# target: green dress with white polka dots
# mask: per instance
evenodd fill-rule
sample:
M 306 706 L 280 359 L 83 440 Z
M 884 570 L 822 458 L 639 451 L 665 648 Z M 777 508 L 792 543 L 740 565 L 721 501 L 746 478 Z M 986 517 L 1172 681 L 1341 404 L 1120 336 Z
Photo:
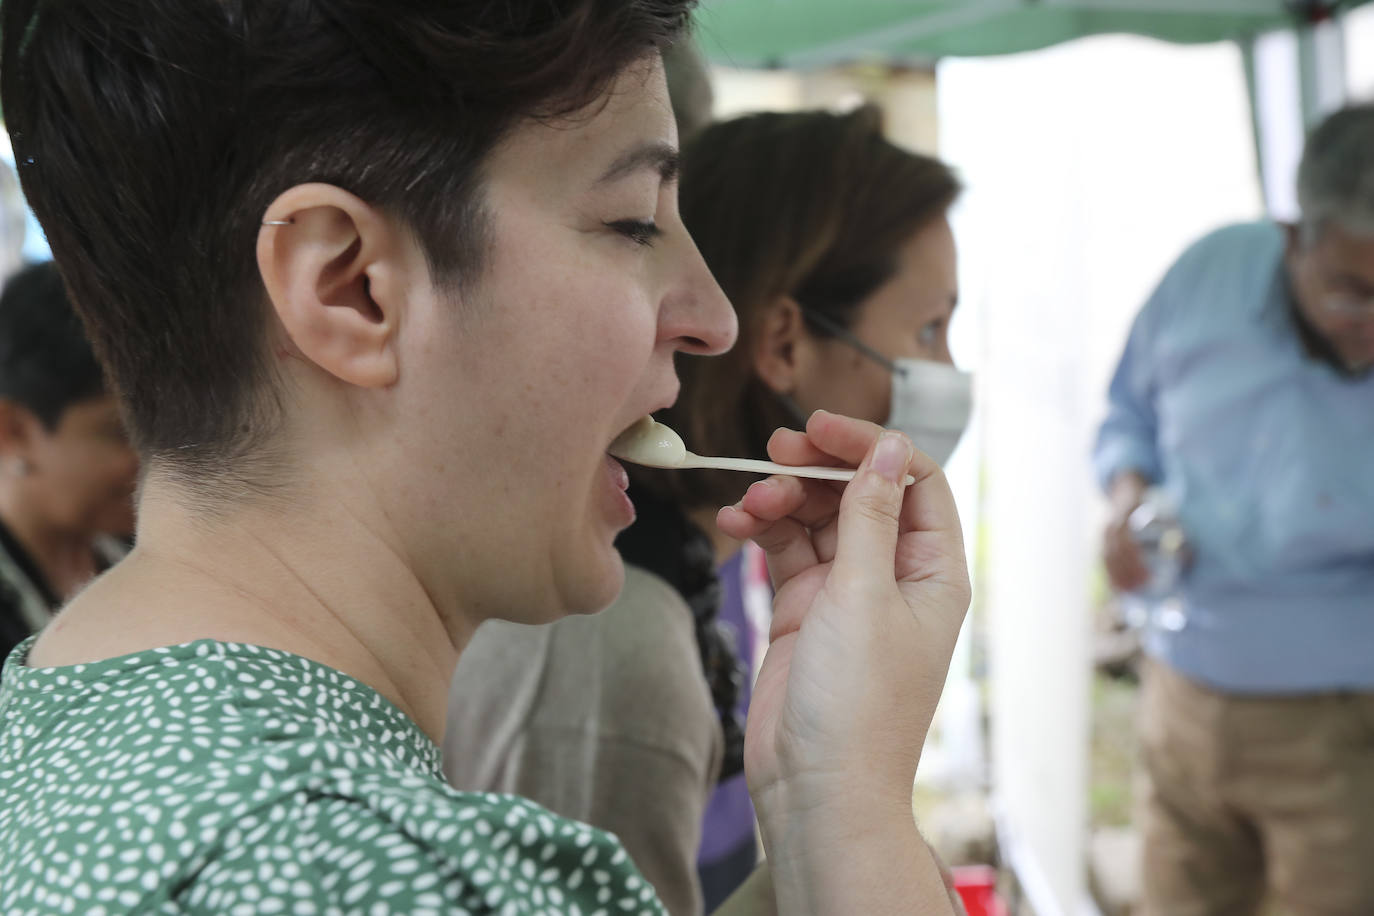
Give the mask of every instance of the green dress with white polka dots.
M 31 640 L 13 650 L 0 681 L 0 909 L 6 916 L 147 914 L 424 916 L 428 914 L 663 914 L 663 910 L 614 837 L 509 796 L 457 792 L 442 780 L 438 749 L 407 716 L 371 688 L 329 667 L 279 650 L 205 640 L 82 665 L 40 669 L 23 665 Z

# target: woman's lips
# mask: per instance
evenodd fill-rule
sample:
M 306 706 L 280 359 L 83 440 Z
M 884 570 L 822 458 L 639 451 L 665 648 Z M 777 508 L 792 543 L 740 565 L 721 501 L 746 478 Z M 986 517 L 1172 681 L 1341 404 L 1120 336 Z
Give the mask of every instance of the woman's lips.
M 627 492 L 629 485 L 629 476 L 625 468 L 608 453 L 604 460 L 610 500 L 613 505 L 613 515 L 618 526 L 622 529 L 632 524 L 636 517 L 636 512 Z
M 629 478 L 628 473 L 622 464 L 608 453 L 605 457 L 606 462 L 614 483 L 621 491 L 627 491 L 629 486 Z

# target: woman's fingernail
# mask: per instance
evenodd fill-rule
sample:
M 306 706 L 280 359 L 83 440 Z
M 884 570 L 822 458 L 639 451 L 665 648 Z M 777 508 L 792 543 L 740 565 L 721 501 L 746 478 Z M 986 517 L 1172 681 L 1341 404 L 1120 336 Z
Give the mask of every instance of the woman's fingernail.
M 904 478 L 911 456 L 911 445 L 902 433 L 887 431 L 881 434 L 871 465 L 876 472 L 893 483 L 901 482 Z

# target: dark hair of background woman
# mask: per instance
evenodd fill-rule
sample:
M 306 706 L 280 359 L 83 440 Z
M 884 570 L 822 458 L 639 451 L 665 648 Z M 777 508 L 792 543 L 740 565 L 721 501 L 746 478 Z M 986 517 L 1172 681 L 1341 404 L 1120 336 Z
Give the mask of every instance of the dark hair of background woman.
M 939 160 L 900 149 L 883 137 L 880 112 L 866 107 L 841 115 L 818 111 L 787 114 L 761 114 L 708 125 L 685 145 L 680 190 L 682 218 L 739 316 L 740 338 L 729 354 L 707 360 L 679 356 L 678 369 L 683 388 L 677 404 L 657 417 L 683 434 L 691 449 L 705 454 L 764 457 L 767 440 L 778 426 L 796 425 L 794 415 L 754 373 L 751 349 L 759 321 L 776 298 L 789 294 L 844 328 L 852 325 L 858 305 L 895 274 L 899 249 L 930 222 L 944 216 L 962 188 L 952 171 Z M 716 621 L 721 595 L 711 540 L 685 514 L 688 509 L 734 503 L 753 478 L 733 472 L 687 471 L 659 472 L 631 467 L 632 491 L 639 518 L 616 542 L 625 560 L 655 573 L 674 586 L 692 610 L 704 671 L 724 730 L 726 751 L 721 780 L 742 769 L 743 728 L 735 709 L 744 671 L 732 641 Z
M 841 327 L 852 327 L 859 305 L 894 275 L 901 247 L 933 221 L 943 218 L 962 190 L 957 176 L 939 159 L 906 151 L 883 137 L 881 112 L 869 106 L 844 114 L 819 111 L 759 114 L 714 124 L 697 134 L 684 150 L 680 202 L 683 220 L 739 317 L 740 337 L 730 353 L 709 359 L 678 357 L 681 396 L 658 418 L 682 434 L 690 449 L 702 454 L 766 458 L 766 443 L 777 427 L 796 426 L 796 415 L 755 375 L 752 349 L 769 306 L 787 295 Z M 737 500 L 752 478 L 734 472 L 695 471 L 640 475 L 647 486 L 688 508 L 727 505 Z M 827 337 L 827 331 L 809 323 L 811 333 Z

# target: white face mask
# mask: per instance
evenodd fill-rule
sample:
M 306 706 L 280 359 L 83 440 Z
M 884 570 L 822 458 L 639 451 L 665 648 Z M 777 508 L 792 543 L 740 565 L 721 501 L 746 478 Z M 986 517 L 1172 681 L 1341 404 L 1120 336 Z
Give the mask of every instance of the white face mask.
M 808 310 L 806 314 L 810 320 L 890 371 L 892 378 L 891 410 L 884 425 L 907 435 L 919 449 L 943 466 L 953 453 L 970 421 L 973 404 L 973 375 L 946 363 L 906 358 L 891 360 L 861 341 L 850 332 L 821 315 Z
M 915 445 L 938 463 L 944 465 L 953 453 L 970 421 L 973 405 L 973 375 L 945 363 L 913 359 L 898 359 L 892 366 L 892 399 L 890 413 L 885 425 L 905 433 Z

